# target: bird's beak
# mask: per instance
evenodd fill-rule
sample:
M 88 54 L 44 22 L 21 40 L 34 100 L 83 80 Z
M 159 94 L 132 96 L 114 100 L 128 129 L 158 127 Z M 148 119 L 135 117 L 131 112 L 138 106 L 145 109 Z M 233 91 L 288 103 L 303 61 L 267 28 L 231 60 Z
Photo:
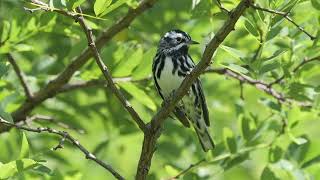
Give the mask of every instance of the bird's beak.
M 200 44 L 200 43 L 196 41 L 190 40 L 189 43 L 189 45 Z

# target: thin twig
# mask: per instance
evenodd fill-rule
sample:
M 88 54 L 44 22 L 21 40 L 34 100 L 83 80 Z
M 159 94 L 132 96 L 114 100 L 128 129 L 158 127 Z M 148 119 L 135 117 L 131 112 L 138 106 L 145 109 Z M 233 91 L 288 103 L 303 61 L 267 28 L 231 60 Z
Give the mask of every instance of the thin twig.
M 121 92 L 116 86 L 111 74 L 108 68 L 104 63 L 102 59 L 94 41 L 94 37 L 91 29 L 85 22 L 84 18 L 81 14 L 77 19 L 82 28 L 85 33 L 87 38 L 88 44 L 92 52 L 97 64 L 99 67 L 104 76 L 108 83 L 108 85 L 111 90 L 121 103 L 126 110 L 128 111 L 132 118 L 137 124 L 142 131 L 145 132 L 145 124 L 139 115 L 134 109 L 129 102 Z M 81 8 L 79 7 L 76 9 L 82 14 Z
M 26 131 L 40 133 L 44 133 L 55 134 L 61 136 L 64 140 L 59 142 L 59 144 L 56 148 L 56 149 L 61 148 L 64 141 L 67 140 L 69 141 L 75 146 L 85 155 L 86 159 L 88 159 L 92 160 L 102 167 L 109 171 L 114 177 L 120 180 L 124 180 L 124 177 L 123 177 L 111 167 L 111 165 L 105 163 L 87 150 L 83 145 L 81 145 L 79 141 L 74 138 L 68 133 L 64 131 L 61 131 L 46 127 L 42 127 L 34 128 L 26 127 L 9 122 L 0 117 L 0 124 L 7 126 L 13 127 Z
M 309 58 L 311 59 L 305 58 L 303 59 L 301 63 L 300 63 L 294 68 L 292 72 L 295 73 L 301 68 L 305 65 L 311 62 L 316 61 L 320 61 L 320 56 L 315 56 L 317 57 Z M 285 77 L 284 73 L 280 78 L 277 79 L 270 83 L 269 84 L 268 86 L 272 87 L 275 84 L 277 84 L 281 82 Z
M 25 75 L 24 74 L 19 67 L 16 62 L 13 56 L 11 56 L 13 55 L 9 53 L 7 54 L 8 60 L 12 66 L 14 70 L 17 75 L 20 82 L 24 90 L 25 94 L 27 98 L 27 99 L 31 101 L 33 97 L 33 95 L 29 87 L 25 78 Z
M 255 9 L 267 12 L 274 14 L 279 15 L 283 17 L 296 26 L 297 28 L 308 36 L 309 36 L 311 40 L 315 40 L 317 38 L 306 31 L 294 21 L 289 17 L 287 12 L 283 12 L 275 10 L 264 8 L 258 6 L 254 4 L 251 4 L 251 7 Z

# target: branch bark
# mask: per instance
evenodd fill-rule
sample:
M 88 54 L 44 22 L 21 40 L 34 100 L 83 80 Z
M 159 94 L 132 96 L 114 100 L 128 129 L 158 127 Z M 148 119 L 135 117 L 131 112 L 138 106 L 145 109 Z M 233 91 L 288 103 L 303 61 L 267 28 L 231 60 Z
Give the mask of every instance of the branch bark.
M 105 163 L 87 150 L 84 146 L 80 144 L 80 142 L 73 137 L 67 132 L 53 129 L 47 127 L 43 127 L 33 128 L 26 127 L 12 123 L 9 122 L 0 117 L 0 124 L 11 127 L 14 127 L 18 129 L 31 132 L 42 133 L 46 132 L 50 134 L 55 134 L 61 136 L 62 138 L 57 147 L 53 148 L 55 149 L 62 148 L 62 143 L 66 140 L 70 141 L 74 146 L 75 146 L 85 155 L 86 159 L 89 159 L 93 161 L 108 171 L 116 178 L 120 180 L 124 180 L 124 177 L 123 177 L 108 164 Z
M 147 127 L 147 130 L 144 136 L 144 140 L 141 153 L 136 175 L 136 179 L 141 180 L 146 179 L 151 165 L 151 163 L 157 140 L 161 134 L 160 130 L 162 124 L 169 114 L 174 108 L 175 104 L 185 95 L 192 84 L 200 75 L 211 63 L 211 59 L 214 53 L 218 47 L 232 30 L 234 30 L 234 27 L 239 18 L 250 5 L 253 2 L 250 0 L 242 0 L 235 9 L 230 12 L 229 18 L 220 29 L 206 47 L 201 60 L 196 66 L 193 70 L 184 80 L 181 85 L 170 98 L 166 99 L 162 107 L 152 119 L 150 123 Z

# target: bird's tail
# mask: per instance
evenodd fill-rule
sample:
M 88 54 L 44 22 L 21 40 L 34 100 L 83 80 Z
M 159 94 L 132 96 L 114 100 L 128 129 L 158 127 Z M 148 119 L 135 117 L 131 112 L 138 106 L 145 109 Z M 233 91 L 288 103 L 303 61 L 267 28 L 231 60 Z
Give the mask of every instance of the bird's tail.
M 207 152 L 209 150 L 214 149 L 215 145 L 206 127 L 204 132 L 199 132 L 199 131 L 196 127 L 195 130 L 196 132 L 202 147 L 205 152 Z

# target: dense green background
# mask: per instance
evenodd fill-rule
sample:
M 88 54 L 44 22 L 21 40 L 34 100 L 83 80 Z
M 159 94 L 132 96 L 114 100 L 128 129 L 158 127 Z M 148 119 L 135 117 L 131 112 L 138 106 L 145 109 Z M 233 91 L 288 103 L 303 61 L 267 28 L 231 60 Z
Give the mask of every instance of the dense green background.
M 165 122 L 163 134 L 160 138 L 152 163 L 149 179 L 169 178 L 176 175 L 191 164 L 205 158 L 210 163 L 204 163 L 188 172 L 182 179 L 320 179 L 320 121 L 319 117 L 320 101 L 320 70 L 319 61 L 309 62 L 293 74 L 292 70 L 305 58 L 312 58 L 320 55 L 320 45 L 318 38 L 313 41 L 292 24 L 281 17 L 249 8 L 214 56 L 213 68 L 229 68 L 243 75 L 269 83 L 285 74 L 285 80 L 272 87 L 294 101 L 311 103 L 312 107 L 302 107 L 295 103 L 278 103 L 276 99 L 252 85 L 243 84 L 243 99 L 241 99 L 239 81 L 223 74 L 208 73 L 201 76 L 209 110 L 211 123 L 210 132 L 218 146 L 213 152 L 206 153 L 202 151 L 195 134 L 191 129 L 185 129 L 176 121 L 169 119 Z M 28 84 L 33 92 L 40 89 L 60 72 L 87 46 L 87 41 L 79 25 L 71 19 L 53 12 L 38 11 L 32 14 L 22 10 L 26 4 L 19 0 L 0 0 L 0 29 L 1 37 L 0 56 L 0 108 L 2 116 L 14 111 L 25 101 L 25 95 L 16 75 L 6 58 L 6 53 L 12 53 L 18 64 L 26 75 Z M 59 94 L 55 97 L 47 100 L 31 113 L 51 116 L 71 127 L 84 130 L 84 135 L 71 129 L 66 129 L 100 159 L 110 164 L 123 175 L 129 179 L 134 177 L 141 149 L 143 135 L 134 123 L 131 118 L 108 88 L 90 87 Z M 114 77 L 131 77 L 138 80 L 150 77 L 152 60 L 159 38 L 168 30 L 179 28 L 189 33 L 193 39 L 202 42 L 200 46 L 191 48 L 191 55 L 196 62 L 200 59 L 205 44 L 228 18 L 226 14 L 221 12 L 215 1 L 207 0 L 159 0 L 154 7 L 138 17 L 129 28 L 121 32 L 105 45 L 101 52 L 103 60 L 110 69 Z M 50 150 L 58 144 L 60 138 L 53 135 L 32 133 L 14 130 L 0 135 L 0 178 L 77 179 L 113 179 L 109 173 L 91 161 L 85 159 L 84 155 L 69 143 L 65 143 L 65 148 L 54 151 Z M 260 0 L 255 2 L 263 7 L 285 11 L 291 11 L 290 17 L 308 32 L 315 36 L 320 34 L 320 0 Z M 155 90 L 152 79 L 136 82 L 121 82 L 117 84 L 146 123 L 150 120 L 162 102 Z M 138 1 L 128 0 L 112 12 L 99 17 L 106 19 L 86 18 L 97 36 L 126 13 L 129 7 L 137 7 Z M 92 59 L 73 76 L 71 82 L 103 79 L 99 69 Z M 94 10 L 94 0 L 88 0 L 81 5 L 84 13 L 93 16 L 100 10 Z M 52 123 L 34 121 L 29 125 L 33 127 L 47 126 L 64 129 Z M 240 1 L 223 0 L 222 4 L 229 10 L 236 6 Z M 65 1 L 53 0 L 53 7 L 68 9 L 60 3 Z M 20 160 L 29 168 L 15 167 L 15 160 Z M 259 46 L 261 35 L 262 45 L 256 59 L 253 60 Z M 72 1 L 65 0 L 69 9 Z M 288 123 L 282 132 L 283 121 Z M 245 69 L 240 65 L 248 65 Z

